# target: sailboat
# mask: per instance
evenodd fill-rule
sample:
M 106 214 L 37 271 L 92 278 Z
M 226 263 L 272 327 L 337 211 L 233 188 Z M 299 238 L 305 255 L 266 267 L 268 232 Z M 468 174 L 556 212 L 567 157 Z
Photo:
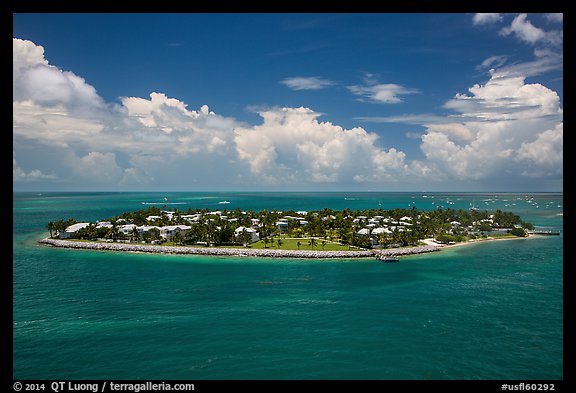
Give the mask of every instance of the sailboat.
M 476 211 L 480 210 L 476 207 L 475 206 L 475 201 L 473 198 L 472 207 L 470 207 L 470 210 L 472 211 Z

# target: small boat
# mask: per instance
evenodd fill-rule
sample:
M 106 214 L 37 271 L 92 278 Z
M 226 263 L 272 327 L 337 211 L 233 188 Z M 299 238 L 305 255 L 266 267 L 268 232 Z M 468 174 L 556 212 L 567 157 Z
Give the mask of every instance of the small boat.
M 220 202 L 218 203 L 220 204 L 229 204 L 230 202 L 225 200 Z
M 476 207 L 475 206 L 475 202 L 474 199 L 472 205 L 469 210 L 471 211 L 475 211 L 476 212 L 480 210 Z
M 387 262 L 399 262 L 399 257 L 395 256 L 391 256 L 377 255 L 376 259 L 380 261 Z

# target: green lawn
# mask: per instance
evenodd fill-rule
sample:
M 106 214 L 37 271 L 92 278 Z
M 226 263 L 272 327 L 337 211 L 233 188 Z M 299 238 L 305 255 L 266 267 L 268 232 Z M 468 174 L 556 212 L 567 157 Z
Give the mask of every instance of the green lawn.
M 313 248 L 309 244 L 309 239 L 305 238 L 299 239 L 292 239 L 282 238 L 282 243 L 279 249 L 276 242 L 278 238 L 274 238 L 274 243 L 270 242 L 268 243 L 266 248 L 271 249 L 294 250 L 305 250 L 328 251 L 343 251 L 354 250 L 357 248 L 351 248 L 327 241 L 324 247 L 322 247 L 322 240 L 316 239 L 316 243 Z M 257 242 L 250 245 L 251 248 L 260 249 L 264 249 L 265 245 L 263 239 Z M 301 242 L 300 248 L 298 248 L 297 242 Z
M 322 244 L 322 240 L 316 239 L 316 243 L 313 248 L 309 244 L 309 239 L 307 238 L 298 239 L 288 238 L 282 238 L 282 244 L 278 249 L 277 242 L 278 237 L 274 237 L 274 243 L 270 242 L 265 246 L 264 241 L 261 240 L 255 243 L 250 244 L 247 248 L 260 249 L 264 249 L 299 250 L 331 251 L 343 251 L 356 250 L 359 248 L 345 246 L 328 241 L 327 240 L 323 248 Z M 219 248 L 245 248 L 240 244 L 236 245 L 216 246 Z M 95 240 L 67 239 L 66 240 L 81 242 L 96 242 Z M 161 244 L 163 246 L 176 246 L 173 242 L 169 241 Z M 191 247 L 204 248 L 204 245 L 186 245 L 186 247 Z M 152 245 L 149 243 L 145 243 L 135 242 L 132 244 L 145 245 Z M 301 243 L 299 248 L 297 242 Z M 178 246 L 183 246 L 182 244 L 178 244 Z

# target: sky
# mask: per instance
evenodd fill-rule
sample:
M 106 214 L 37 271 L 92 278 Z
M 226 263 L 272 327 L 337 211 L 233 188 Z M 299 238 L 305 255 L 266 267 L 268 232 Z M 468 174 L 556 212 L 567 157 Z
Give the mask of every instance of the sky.
M 32 14 L 13 14 L 13 191 L 426 191 L 483 192 L 563 192 L 563 14 L 325 13 L 254 13 Z

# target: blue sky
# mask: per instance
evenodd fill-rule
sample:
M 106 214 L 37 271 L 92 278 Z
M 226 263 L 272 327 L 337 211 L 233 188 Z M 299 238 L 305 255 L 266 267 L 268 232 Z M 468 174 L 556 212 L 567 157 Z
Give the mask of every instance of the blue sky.
M 13 190 L 128 190 L 205 191 L 209 190 L 444 191 L 563 191 L 563 18 L 561 14 L 149 14 L 13 14 L 13 101 Z

